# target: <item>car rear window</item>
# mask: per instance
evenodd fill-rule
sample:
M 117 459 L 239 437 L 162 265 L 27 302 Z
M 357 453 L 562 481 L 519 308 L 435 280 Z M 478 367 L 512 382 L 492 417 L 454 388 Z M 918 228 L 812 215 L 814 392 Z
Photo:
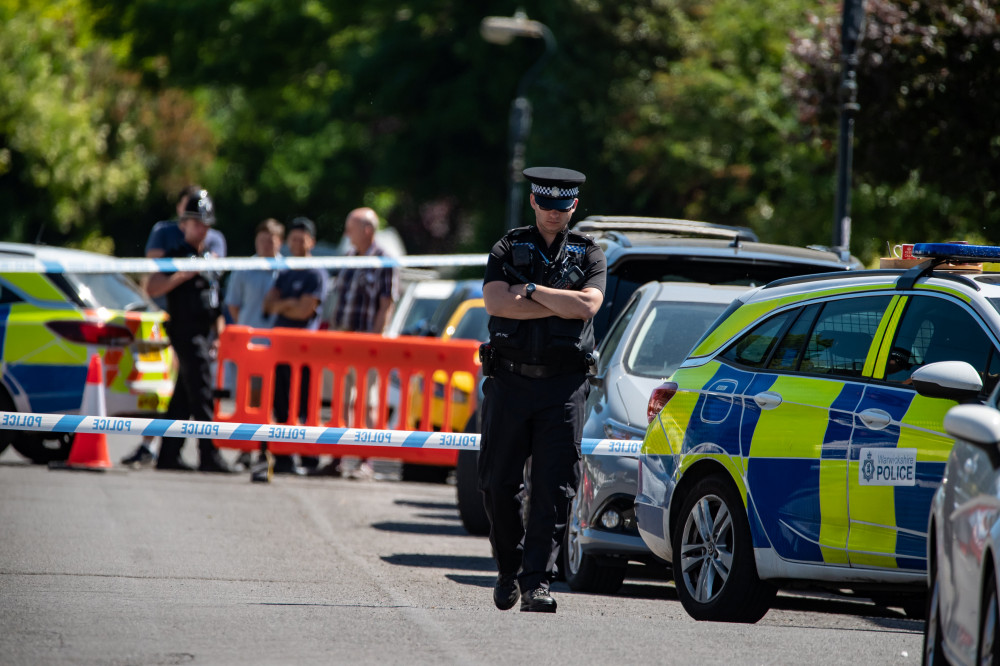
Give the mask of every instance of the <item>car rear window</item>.
M 484 307 L 474 307 L 468 309 L 457 324 L 454 331 L 451 335 L 451 339 L 459 339 L 485 341 L 489 339 L 488 322 L 489 316 Z
M 63 274 L 48 274 L 49 279 L 74 303 L 83 308 L 104 308 L 129 311 L 149 311 L 157 308 L 133 281 L 121 274 L 107 273 L 81 274 L 65 273 Z
M 727 304 L 719 303 L 657 302 L 647 311 L 625 356 L 625 365 L 630 374 L 654 378 L 665 378 L 672 374 L 687 357 L 694 344 L 725 308 Z

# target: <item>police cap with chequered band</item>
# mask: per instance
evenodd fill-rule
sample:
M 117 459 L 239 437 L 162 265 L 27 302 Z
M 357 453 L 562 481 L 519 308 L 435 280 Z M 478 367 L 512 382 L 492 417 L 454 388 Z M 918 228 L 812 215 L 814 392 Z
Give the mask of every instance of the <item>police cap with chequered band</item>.
M 531 190 L 537 204 L 542 207 L 564 211 L 570 210 L 573 206 L 574 201 L 579 195 L 579 186 L 585 182 L 586 177 L 583 173 L 570 169 L 555 167 L 532 167 L 524 170 L 523 175 L 531 184 Z
M 201 189 L 187 198 L 183 212 L 180 215 L 180 219 L 190 218 L 199 220 L 206 225 L 211 226 L 215 224 L 216 220 L 214 210 L 214 206 L 207 190 Z

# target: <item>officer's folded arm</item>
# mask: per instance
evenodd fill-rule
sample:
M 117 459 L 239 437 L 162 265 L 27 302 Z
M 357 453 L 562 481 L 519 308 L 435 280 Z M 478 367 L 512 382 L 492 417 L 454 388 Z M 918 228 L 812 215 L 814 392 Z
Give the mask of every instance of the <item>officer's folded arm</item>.
M 521 320 L 534 319 L 555 316 L 567 319 L 591 319 L 598 311 L 603 301 L 603 295 L 598 289 L 589 287 L 579 291 L 537 286 L 534 295 L 530 300 L 524 297 L 524 285 L 511 285 L 499 279 L 485 284 L 483 289 L 484 303 L 489 315 Z

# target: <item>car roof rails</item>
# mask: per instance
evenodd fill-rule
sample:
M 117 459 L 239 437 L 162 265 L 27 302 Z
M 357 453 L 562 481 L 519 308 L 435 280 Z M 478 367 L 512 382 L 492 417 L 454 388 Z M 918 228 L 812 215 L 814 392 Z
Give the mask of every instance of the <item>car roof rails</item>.
M 759 237 L 749 228 L 696 221 L 666 218 L 630 216 L 590 216 L 574 225 L 573 230 L 580 232 L 597 232 L 601 231 L 616 232 L 648 232 L 689 237 L 698 237 L 731 240 L 735 242 L 744 241 L 759 242 Z

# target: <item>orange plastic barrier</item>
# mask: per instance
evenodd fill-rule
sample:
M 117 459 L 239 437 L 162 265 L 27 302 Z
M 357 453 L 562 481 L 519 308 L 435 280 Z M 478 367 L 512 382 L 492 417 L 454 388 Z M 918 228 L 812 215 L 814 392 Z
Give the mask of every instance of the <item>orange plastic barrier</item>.
M 286 329 L 258 329 L 233 325 L 225 328 L 219 342 L 217 388 L 222 389 L 227 377 L 235 374 L 234 410 L 224 413 L 225 402 L 216 400 L 215 420 L 220 422 L 275 423 L 272 411 L 276 368 L 280 365 L 290 366 L 288 421 L 293 425 L 299 424 L 301 379 L 304 368 L 309 370 L 305 425 L 386 429 L 392 408 L 394 429 L 405 430 L 409 421 L 411 388 L 422 387 L 420 423 L 430 423 L 435 391 L 435 373 L 448 375 L 438 403 L 443 402 L 442 430 L 451 431 L 454 392 L 449 389 L 454 372 L 479 376 L 478 341 L 403 336 L 389 339 L 376 334 Z M 457 451 L 410 448 L 280 442 L 267 443 L 273 453 L 387 458 L 429 465 L 455 466 Z M 216 446 L 252 451 L 260 447 L 257 441 L 216 440 Z M 398 386 L 398 398 L 390 399 L 390 385 Z M 467 397 L 474 408 L 477 390 Z

